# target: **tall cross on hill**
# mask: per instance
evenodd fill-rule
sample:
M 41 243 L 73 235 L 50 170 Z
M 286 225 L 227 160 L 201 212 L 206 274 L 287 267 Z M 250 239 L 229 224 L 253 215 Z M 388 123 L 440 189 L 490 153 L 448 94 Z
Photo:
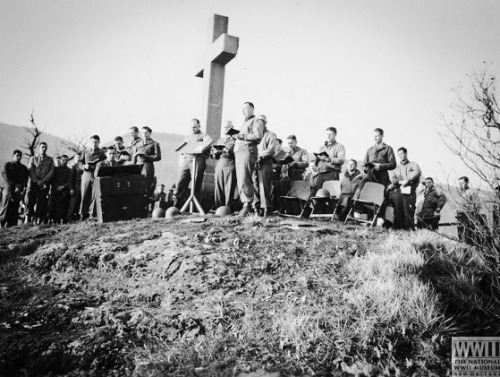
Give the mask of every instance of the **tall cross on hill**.
M 196 77 L 204 78 L 203 120 L 206 125 L 207 133 L 211 136 L 213 140 L 217 140 L 220 136 L 222 117 L 225 70 L 225 65 L 236 56 L 239 42 L 239 38 L 227 34 L 228 30 L 228 17 L 213 14 L 209 21 L 209 41 L 210 45 L 208 50 L 199 62 Z

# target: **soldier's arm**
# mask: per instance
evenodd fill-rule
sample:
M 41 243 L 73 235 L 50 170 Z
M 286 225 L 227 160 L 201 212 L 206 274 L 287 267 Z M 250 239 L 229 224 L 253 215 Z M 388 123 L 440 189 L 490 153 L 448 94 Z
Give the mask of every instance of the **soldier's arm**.
M 345 147 L 342 145 L 338 145 L 337 154 L 337 156 L 332 158 L 331 159 L 331 164 L 339 165 L 344 163 L 345 161 Z
M 41 180 L 46 184 L 47 184 L 51 181 L 53 177 L 55 172 L 55 168 L 54 163 L 52 158 L 50 158 L 49 163 L 49 170 L 45 177 Z
M 409 174 L 408 179 L 407 177 L 408 183 L 408 184 L 415 183 L 419 184 L 418 183 L 420 179 L 421 174 L 421 170 L 418 164 L 416 163 L 414 163 L 413 170 L 413 172 Z
M 7 164 L 6 162 L 2 171 L 2 175 L 4 179 L 7 184 L 11 185 L 14 183 L 10 172 L 8 168 L 7 170 Z
M 161 151 L 159 143 L 155 143 L 154 146 L 154 154 L 149 156 L 148 157 L 150 161 L 160 161 L 161 159 Z
M 261 158 L 267 157 L 271 157 L 274 155 L 276 146 L 276 136 L 272 134 L 271 133 L 268 145 L 267 144 L 266 149 L 264 149 L 259 157 L 263 157 Z
M 300 160 L 295 162 L 295 167 L 299 168 L 300 169 L 304 169 L 308 167 L 309 165 L 309 159 L 308 152 L 304 149 L 303 148 L 300 158 Z
M 260 142 L 263 136 L 263 127 L 261 123 L 257 121 L 254 121 L 252 125 L 252 129 L 251 133 L 245 134 L 243 136 L 244 140 L 249 141 Z
M 381 163 L 380 166 L 380 170 L 382 171 L 386 171 L 390 170 L 395 169 L 397 165 L 394 153 L 392 147 L 389 147 L 387 155 L 387 158 L 388 162 L 386 163 Z
M 39 182 L 39 180 L 35 170 L 34 159 L 34 157 L 32 156 L 29 161 L 28 166 L 29 164 L 29 175 L 31 179 L 32 182 L 37 183 Z

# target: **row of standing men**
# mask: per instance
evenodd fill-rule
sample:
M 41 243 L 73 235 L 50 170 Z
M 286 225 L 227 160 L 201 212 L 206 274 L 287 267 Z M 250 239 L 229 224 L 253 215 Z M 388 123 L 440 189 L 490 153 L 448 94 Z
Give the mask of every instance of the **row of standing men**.
M 309 166 L 309 153 L 297 145 L 297 139 L 293 134 L 287 137 L 289 152 L 282 150 L 282 141 L 267 126 L 267 119 L 265 115 L 255 115 L 253 102 L 245 102 L 242 110 L 244 122 L 237 132 L 230 132 L 234 125 L 228 120 L 225 125 L 226 135 L 216 142 L 209 155 L 218 160 L 215 170 L 215 207 L 227 206 L 234 210 L 241 201 L 240 215 L 245 215 L 253 211 L 266 216 L 280 207 L 279 197 L 287 193 L 291 181 L 309 179 L 314 193 L 327 181 L 340 179 L 342 167 L 346 159 L 345 146 L 336 141 L 337 131 L 335 127 L 326 128 L 326 141 L 320 146 L 310 176 L 306 173 Z M 372 181 L 385 185 L 388 202 L 394 207 L 395 219 L 393 224 L 395 228 L 413 229 L 415 225 L 416 193 L 421 178 L 421 170 L 417 163 L 408 160 L 407 148 L 402 147 L 398 149 L 399 164 L 397 164 L 393 148 L 383 142 L 384 131 L 378 128 L 373 131 L 375 144 L 367 150 L 364 160 L 364 175 L 357 168 L 357 160 L 348 160 L 346 172 L 342 175 L 340 203 L 345 204 L 339 213 L 342 220 L 345 216 L 354 197 L 358 194 L 366 182 Z M 191 177 L 195 176 L 195 195 L 200 195 L 206 163 L 209 153 L 195 156 L 186 154 L 181 157 L 179 173 L 174 195 L 174 205 L 180 207 L 186 198 Z M 433 178 L 427 177 L 424 182 L 425 187 L 424 200 L 419 209 L 417 225 L 437 228 L 439 222 L 440 212 L 447 200 L 445 195 L 434 186 Z M 185 138 L 186 142 L 211 141 L 210 136 L 200 131 L 200 122 L 196 119 L 192 119 L 192 133 Z M 196 172 L 191 171 L 193 157 L 197 159 Z M 223 144 L 224 148 L 215 148 Z
M 57 223 L 80 219 L 84 220 L 92 216 L 95 211 L 95 194 L 94 181 L 101 167 L 127 164 L 142 164 L 142 173 L 145 177 L 148 197 L 152 195 L 154 184 L 154 162 L 161 160 L 161 152 L 160 145 L 151 138 L 152 130 L 148 127 L 144 127 L 140 130 L 143 137 L 139 137 L 139 128 L 131 127 L 131 141 L 129 146 L 125 146 L 121 137 L 116 137 L 114 146 L 99 148 L 100 140 L 98 135 L 90 136 L 90 146 L 81 153 L 77 153 L 72 159 L 72 166 L 68 167 L 69 158 L 65 155 L 59 156 L 55 162 L 51 156 L 47 155 L 48 145 L 44 141 L 39 144 L 37 153 L 29 159 L 28 166 L 23 165 L 21 161 L 23 153 L 19 150 L 14 150 L 11 162 L 5 163 L 2 173 L 6 185 L 4 189 L 0 206 L 0 226 L 7 226 L 18 225 L 20 211 L 27 223 L 31 222 L 42 223 L 53 222 Z

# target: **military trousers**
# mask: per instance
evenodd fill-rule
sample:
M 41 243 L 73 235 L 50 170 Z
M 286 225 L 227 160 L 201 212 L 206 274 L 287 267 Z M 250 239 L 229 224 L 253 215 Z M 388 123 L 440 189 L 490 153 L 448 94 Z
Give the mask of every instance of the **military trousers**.
M 252 175 L 255 169 L 255 164 L 257 160 L 257 150 L 256 146 L 251 148 L 244 148 L 235 152 L 235 162 L 237 182 L 238 189 L 241 201 L 245 206 L 252 203 L 254 196 L 254 188 L 252 179 Z

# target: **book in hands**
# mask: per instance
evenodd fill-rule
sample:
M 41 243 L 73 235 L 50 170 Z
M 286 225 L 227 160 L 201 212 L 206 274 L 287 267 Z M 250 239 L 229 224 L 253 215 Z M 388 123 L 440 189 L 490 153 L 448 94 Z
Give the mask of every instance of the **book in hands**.
M 226 135 L 232 136 L 240 133 L 240 131 L 234 128 L 229 129 L 226 133 Z
M 279 161 L 278 162 L 284 165 L 287 164 L 294 162 L 294 160 L 292 156 L 289 155 L 287 156 L 283 160 Z
M 320 159 L 325 158 L 329 158 L 329 156 L 327 152 L 323 151 L 324 152 L 317 153 L 313 153 L 316 157 Z
M 375 164 L 374 166 L 374 163 L 370 162 L 368 162 L 364 164 L 364 166 L 370 169 L 374 168 Z

